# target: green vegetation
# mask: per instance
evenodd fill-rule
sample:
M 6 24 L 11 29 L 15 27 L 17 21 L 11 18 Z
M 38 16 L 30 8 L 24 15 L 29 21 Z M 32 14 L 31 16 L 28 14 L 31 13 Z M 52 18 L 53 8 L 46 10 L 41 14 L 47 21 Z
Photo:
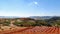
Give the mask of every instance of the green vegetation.
M 9 26 L 10 24 L 10 22 L 6 22 L 2 23 L 4 26 Z
M 0 22 L 0 27 L 1 25 L 4 26 L 9 26 L 10 22 L 11 21 L 3 21 L 5 22 Z
M 1 25 L 4 26 L 10 26 L 11 22 L 14 22 L 12 24 L 20 27 L 20 26 L 24 27 L 35 26 L 60 26 L 60 17 L 53 17 L 49 19 L 40 20 L 36 20 L 28 18 L 21 19 L 23 18 L 19 19 L 20 18 L 16 19 L 17 18 L 13 19 L 7 19 L 7 22 L 6 19 L 1 20 L 0 18 L 0 27 Z M 18 20 L 18 21 L 17 22 L 17 20 Z
M 17 22 L 13 23 L 14 25 L 19 26 L 23 26 L 23 22 Z

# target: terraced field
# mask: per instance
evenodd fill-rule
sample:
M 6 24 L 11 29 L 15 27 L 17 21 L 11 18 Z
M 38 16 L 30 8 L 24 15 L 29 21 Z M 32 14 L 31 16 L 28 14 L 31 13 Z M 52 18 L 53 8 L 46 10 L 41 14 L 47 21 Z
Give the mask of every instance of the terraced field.
M 41 26 L 38 26 L 34 27 L 29 27 L 21 29 L 20 28 L 7 31 L 1 32 L 1 34 L 60 34 L 60 28 L 56 27 L 48 27 L 44 26 L 40 27 Z

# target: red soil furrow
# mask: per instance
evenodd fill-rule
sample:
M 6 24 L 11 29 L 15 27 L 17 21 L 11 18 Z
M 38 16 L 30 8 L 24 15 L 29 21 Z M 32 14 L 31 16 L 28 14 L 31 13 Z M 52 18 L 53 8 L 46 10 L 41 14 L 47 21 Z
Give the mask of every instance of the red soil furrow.
M 13 33 L 20 32 L 30 29 L 34 28 L 32 26 L 31 28 L 29 27 L 21 30 L 15 31 L 9 33 L 5 33 L 5 34 L 9 34 Z
M 45 32 L 49 32 L 52 28 L 50 28 L 52 27 L 48 28 Z
M 41 32 L 44 32 L 45 29 L 41 29 Z
M 59 29 L 59 34 L 60 34 L 60 27 Z
M 51 33 L 55 32 L 55 26 L 54 28 L 52 28 L 51 32 L 50 30 Z
M 25 34 L 33 34 L 34 33 L 33 30 L 29 29 L 19 32 L 16 32 L 16 33 Z M 23 33 L 21 33 L 21 32 L 22 32 Z M 14 33 L 14 34 L 15 34 L 15 33 Z
M 47 33 L 51 33 L 52 29 L 53 30 L 52 26 L 48 31 L 47 29 Z
M 39 32 L 42 32 L 43 30 L 42 26 L 41 28 L 40 26 Z
M 46 32 L 51 28 L 48 27 L 46 28 L 45 28 L 41 34 L 48 34 Z
M 41 27 L 37 28 L 39 27 L 35 27 L 31 29 L 34 31 L 41 31 L 42 28 Z
M 33 34 L 33 29 L 32 31 L 33 27 L 32 29 L 28 29 L 23 32 L 27 32 L 29 34 Z
M 32 28 L 29 27 L 27 28 L 20 30 L 22 29 L 20 29 L 16 31 L 15 30 L 11 32 L 5 33 L 3 34 L 60 34 L 60 28 L 58 27 L 30 27 Z
M 29 29 L 28 34 L 39 34 L 36 29 L 36 32 L 35 30 L 31 31 L 30 31 Z M 52 32 L 56 29 L 52 28 L 51 29 L 49 33 L 51 32 L 52 29 Z M 25 34 L 26 33 L 27 34 L 25 30 L 23 33 Z M 39 33 L 41 34 L 43 33 Z
M 58 29 L 57 26 L 54 33 L 57 34 L 58 34 Z
M 33 29 L 28 29 L 23 32 L 28 32 L 26 33 L 31 34 L 35 33 L 34 29 L 32 28 Z M 35 28 L 35 27 L 34 26 L 34 28 Z
M 46 29 L 46 27 L 42 27 L 41 30 L 41 32 L 44 32 Z
M 50 32 L 55 33 L 57 32 L 55 32 L 56 28 L 56 27 Z
M 14 30 L 8 33 L 3 33 L 6 34 L 12 33 L 16 32 L 14 33 L 23 31 L 30 28 L 26 28 L 24 29 L 21 30 L 21 29 L 17 31 Z
M 46 32 L 52 28 L 48 28 L 43 32 Z
M 57 27 L 57 31 L 58 29 L 57 34 L 59 34 L 59 27 Z

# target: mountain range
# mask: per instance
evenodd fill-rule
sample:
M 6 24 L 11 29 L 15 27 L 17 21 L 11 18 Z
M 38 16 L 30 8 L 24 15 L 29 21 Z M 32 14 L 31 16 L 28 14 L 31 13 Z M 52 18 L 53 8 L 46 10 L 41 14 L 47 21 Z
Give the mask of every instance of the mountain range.
M 54 16 L 31 16 L 29 17 L 37 20 L 44 19 L 49 19 L 53 17 Z
M 27 18 L 38 19 L 38 20 L 43 19 L 49 19 L 53 17 L 57 17 L 55 16 L 31 16 L 27 17 L 24 18 Z M 22 18 L 24 17 L 12 16 L 0 16 L 0 18 Z

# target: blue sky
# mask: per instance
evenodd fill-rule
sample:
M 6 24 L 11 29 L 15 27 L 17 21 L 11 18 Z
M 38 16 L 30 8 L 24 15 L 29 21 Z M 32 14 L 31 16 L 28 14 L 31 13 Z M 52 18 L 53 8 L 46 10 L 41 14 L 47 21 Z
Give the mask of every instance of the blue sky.
M 23 17 L 32 16 L 60 16 L 60 0 L 0 0 L 0 16 L 19 16 Z

